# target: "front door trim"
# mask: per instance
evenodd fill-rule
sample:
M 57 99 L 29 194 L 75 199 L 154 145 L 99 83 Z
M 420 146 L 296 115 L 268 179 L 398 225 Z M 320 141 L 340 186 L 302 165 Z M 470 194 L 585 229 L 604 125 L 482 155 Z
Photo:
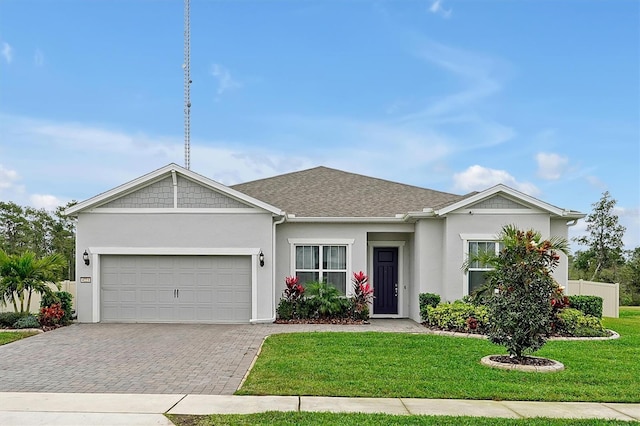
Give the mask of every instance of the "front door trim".
M 373 252 L 375 247 L 391 247 L 398 248 L 398 314 L 394 315 L 376 315 L 374 312 L 371 316 L 374 318 L 401 318 L 405 317 L 405 298 L 406 284 L 404 280 L 404 251 L 405 241 L 368 241 L 368 274 L 372 280 L 373 274 L 373 267 L 374 259 Z M 371 312 L 373 312 L 373 306 L 370 305 Z

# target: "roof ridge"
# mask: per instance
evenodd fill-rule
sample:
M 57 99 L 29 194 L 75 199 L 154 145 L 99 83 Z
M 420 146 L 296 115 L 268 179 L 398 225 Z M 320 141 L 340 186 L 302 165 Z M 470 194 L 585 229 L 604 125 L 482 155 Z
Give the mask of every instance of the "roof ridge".
M 315 170 L 323 169 L 344 174 L 378 181 L 396 185 L 400 185 L 426 191 L 429 191 L 445 195 L 461 197 L 459 196 L 461 195 L 448 192 L 442 191 L 406 183 L 366 175 L 359 173 L 350 172 L 322 165 L 314 167 L 281 174 L 273 176 L 246 182 L 244 182 L 232 185 L 231 187 L 240 186 L 247 184 L 251 184 L 262 181 L 308 172 Z

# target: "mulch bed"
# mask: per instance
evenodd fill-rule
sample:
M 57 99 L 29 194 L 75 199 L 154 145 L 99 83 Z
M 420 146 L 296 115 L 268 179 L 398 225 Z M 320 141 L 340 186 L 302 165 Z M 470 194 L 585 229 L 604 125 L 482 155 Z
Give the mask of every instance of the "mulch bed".
M 316 319 L 296 319 L 286 320 L 278 319 L 274 322 L 277 324 L 320 324 L 343 325 L 360 325 L 369 324 L 368 321 L 348 319 L 326 319 L 318 318 Z
M 491 356 L 490 359 L 492 361 L 504 364 L 512 364 L 534 366 L 550 366 L 555 364 L 555 361 L 549 359 L 537 357 L 527 357 L 515 358 L 517 357 L 512 358 L 507 355 L 497 355 L 495 356 Z

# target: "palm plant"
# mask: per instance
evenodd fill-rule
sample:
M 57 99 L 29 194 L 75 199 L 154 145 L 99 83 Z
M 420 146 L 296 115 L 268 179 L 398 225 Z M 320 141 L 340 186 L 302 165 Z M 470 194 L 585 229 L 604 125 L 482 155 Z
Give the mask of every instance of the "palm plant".
M 13 303 L 14 311 L 21 313 L 29 312 L 33 292 L 43 295 L 51 295 L 52 291 L 49 285 L 54 284 L 59 279 L 66 264 L 64 257 L 59 254 L 55 254 L 39 258 L 31 251 L 26 251 L 20 255 L 16 254 L 9 255 L 0 249 L 0 295 L 2 304 Z

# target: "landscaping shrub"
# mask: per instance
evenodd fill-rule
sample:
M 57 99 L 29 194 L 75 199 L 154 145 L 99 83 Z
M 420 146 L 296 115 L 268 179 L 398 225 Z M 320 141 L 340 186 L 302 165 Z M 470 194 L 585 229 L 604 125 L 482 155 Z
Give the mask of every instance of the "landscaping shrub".
M 73 297 L 71 293 L 63 291 L 56 291 L 42 296 L 40 308 L 49 307 L 54 304 L 59 304 L 64 314 L 58 323 L 65 325 L 69 324 L 71 322 L 73 313 L 73 306 L 72 301 Z
M 306 292 L 308 295 L 306 302 L 312 306 L 312 310 L 317 311 L 317 316 L 323 318 L 346 317 L 349 306 L 348 300 L 341 295 L 337 288 L 325 282 L 311 282 L 307 283 Z
M 602 318 L 603 300 L 600 296 L 578 295 L 574 295 L 572 296 L 568 296 L 569 302 L 570 307 L 576 309 L 580 311 L 586 315 L 590 315 L 597 318 Z
M 59 303 L 55 303 L 51 305 L 46 307 L 42 307 L 40 311 L 39 319 L 41 326 L 54 326 L 60 324 L 65 314 Z
M 26 316 L 26 314 L 17 312 L 2 312 L 4 313 L 0 313 L 0 327 L 5 327 L 9 328 L 13 327 L 14 323 L 21 318 L 25 316 Z
M 353 274 L 353 296 L 347 298 L 341 294 L 337 288 L 325 282 L 312 282 L 306 283 L 306 289 L 300 284 L 298 277 L 285 277 L 286 287 L 276 309 L 277 319 L 286 321 L 295 320 L 325 319 L 323 320 L 336 319 L 363 321 L 369 319 L 369 305 L 373 298 L 373 290 L 369 284 L 367 276 L 362 271 Z
M 427 323 L 431 326 L 437 327 L 444 330 L 471 333 L 482 333 L 486 331 L 488 323 L 488 311 L 486 307 L 478 305 L 478 306 L 461 301 L 456 301 L 452 303 L 441 304 L 435 307 L 429 306 L 426 307 L 427 312 Z
M 354 273 L 352 279 L 354 295 L 350 299 L 350 310 L 352 313 L 352 318 L 356 320 L 361 320 L 365 321 L 369 319 L 369 303 L 371 303 L 373 299 L 373 290 L 368 282 L 368 276 L 361 271 L 357 273 Z
M 533 230 L 521 231 L 511 224 L 502 228 L 499 239 L 504 247 L 498 255 L 491 253 L 482 253 L 467 260 L 467 265 L 474 261 L 493 267 L 492 271 L 487 271 L 487 282 L 495 290 L 488 300 L 489 340 L 505 347 L 511 357 L 522 358 L 525 353 L 541 349 L 552 330 L 553 314 L 552 300 L 555 294 L 557 286 L 551 274 L 554 268 L 558 265 L 560 257 L 555 250 L 567 251 L 567 243 L 562 238 L 542 241 L 541 234 Z
M 432 293 L 419 293 L 419 300 L 420 314 L 422 321 L 427 321 L 428 317 L 428 306 L 433 308 L 437 307 L 441 300 L 440 295 Z
M 19 329 L 36 328 L 40 328 L 40 324 L 37 317 L 33 315 L 28 315 L 20 318 L 13 324 L 13 328 Z
M 601 324 L 601 320 L 595 316 L 587 315 L 577 309 L 571 308 L 565 308 L 558 314 L 559 322 L 557 331 L 561 333 L 577 337 L 596 337 L 608 335 Z

